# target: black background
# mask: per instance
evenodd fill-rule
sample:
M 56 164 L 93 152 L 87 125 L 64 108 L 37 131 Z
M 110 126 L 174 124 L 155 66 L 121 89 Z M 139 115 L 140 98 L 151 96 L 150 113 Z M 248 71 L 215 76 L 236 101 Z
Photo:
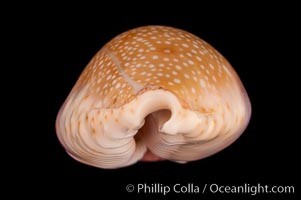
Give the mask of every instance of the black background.
M 275 185 L 292 185 L 296 186 L 299 167 L 300 155 L 297 151 L 298 147 L 297 136 L 301 132 L 298 128 L 299 118 L 293 114 L 301 110 L 297 98 L 299 77 L 295 70 L 301 65 L 294 60 L 298 50 L 294 50 L 298 43 L 294 38 L 297 33 L 296 27 L 298 20 L 295 12 L 283 7 L 273 8 L 253 7 L 243 6 L 238 9 L 229 10 L 225 9 L 216 10 L 216 7 L 206 7 L 204 13 L 201 8 L 184 14 L 181 9 L 172 11 L 168 8 L 159 10 L 155 9 L 150 12 L 145 12 L 140 9 L 135 13 L 130 10 L 120 13 L 112 8 L 99 6 L 93 12 L 84 8 L 76 10 L 69 8 L 56 9 L 50 12 L 39 11 L 36 17 L 43 16 L 43 22 L 35 24 L 36 31 L 30 36 L 38 41 L 37 54 L 41 60 L 37 69 L 42 76 L 37 77 L 46 88 L 42 98 L 44 105 L 41 109 L 47 117 L 38 117 L 43 127 L 35 136 L 34 143 L 43 144 L 38 148 L 33 148 L 31 155 L 35 161 L 33 165 L 29 164 L 34 172 L 30 174 L 39 177 L 35 184 L 47 195 L 58 195 L 63 192 L 71 196 L 84 195 L 94 195 L 99 199 L 108 199 L 103 197 L 106 193 L 114 197 L 121 194 L 124 198 L 143 199 L 145 195 L 126 192 L 125 188 L 126 184 L 151 183 L 159 183 L 168 185 L 193 183 L 197 185 L 216 183 L 222 185 L 262 184 Z M 243 135 L 232 145 L 219 153 L 205 159 L 185 164 L 178 164 L 170 162 L 144 163 L 138 163 L 129 167 L 113 170 L 99 169 L 82 164 L 69 157 L 57 140 L 55 130 L 55 120 L 57 113 L 80 74 L 93 55 L 107 42 L 118 34 L 132 28 L 144 25 L 167 25 L 186 30 L 200 37 L 212 45 L 227 58 L 239 75 L 249 95 L 252 106 L 252 115 L 250 123 Z M 224 196 L 220 194 L 188 194 L 184 195 L 175 195 L 177 199 L 208 199 L 213 197 L 221 200 Z M 295 195 L 276 194 L 278 195 L 257 195 L 256 199 L 269 197 L 287 199 Z M 238 199 L 252 197 L 249 195 L 225 195 Z M 165 198 L 161 195 L 156 195 L 156 199 Z M 104 13 L 107 9 L 112 11 L 106 14 Z

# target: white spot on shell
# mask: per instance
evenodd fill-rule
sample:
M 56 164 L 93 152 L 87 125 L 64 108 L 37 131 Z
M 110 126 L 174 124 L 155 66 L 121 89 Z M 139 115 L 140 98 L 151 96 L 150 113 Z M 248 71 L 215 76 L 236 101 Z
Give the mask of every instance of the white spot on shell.
M 181 66 L 177 65 L 176 64 L 176 69 L 181 70 L 183 68 Z
M 203 88 L 207 87 L 206 86 L 206 84 L 204 80 L 202 79 L 200 79 L 200 86 Z
M 188 44 L 184 43 L 181 45 L 186 48 L 190 47 L 189 46 Z
M 188 63 L 192 65 L 195 63 L 191 60 L 188 60 Z
M 155 54 L 152 58 L 153 60 L 157 60 L 158 58 L 157 54 L 156 56 Z
M 176 83 L 179 83 L 177 84 L 181 83 L 180 79 L 175 78 L 173 81 Z
M 213 81 L 216 82 L 217 82 L 217 80 L 215 76 L 212 76 Z
M 163 52 L 166 53 L 171 53 L 170 49 L 164 49 Z
M 230 77 L 232 77 L 231 73 L 230 72 L 226 66 L 225 65 L 221 65 L 223 66 L 223 68 Z

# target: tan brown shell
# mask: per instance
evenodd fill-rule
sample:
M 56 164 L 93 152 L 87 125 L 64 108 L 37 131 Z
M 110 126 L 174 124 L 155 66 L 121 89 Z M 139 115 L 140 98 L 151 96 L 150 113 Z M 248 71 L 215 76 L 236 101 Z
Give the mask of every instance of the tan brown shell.
M 130 30 L 117 36 L 105 45 L 93 58 L 85 69 L 59 112 L 56 123 L 57 134 L 60 141 L 70 155 L 77 160 L 86 164 L 102 168 L 118 168 L 133 164 L 140 160 L 159 160 L 163 159 L 183 163 L 207 157 L 225 148 L 238 138 L 247 126 L 251 113 L 251 108 L 249 99 L 238 76 L 224 57 L 206 42 L 194 35 L 176 28 L 161 26 L 146 26 Z

